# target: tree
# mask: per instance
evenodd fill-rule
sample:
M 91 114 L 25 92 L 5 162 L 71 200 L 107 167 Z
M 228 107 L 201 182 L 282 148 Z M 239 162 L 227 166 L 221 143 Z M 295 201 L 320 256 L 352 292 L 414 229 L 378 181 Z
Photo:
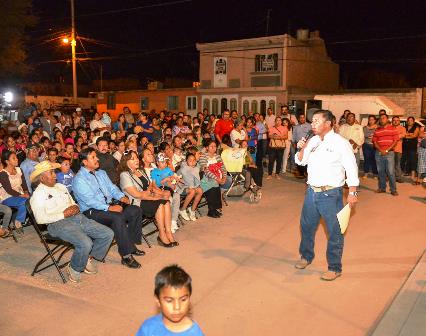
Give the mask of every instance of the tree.
M 24 47 L 25 33 L 25 29 L 35 25 L 37 21 L 36 17 L 31 14 L 32 2 L 31 0 L 0 0 L 0 78 L 5 79 L 13 76 L 26 74 L 29 70 L 29 66 L 25 63 L 26 59 L 26 52 Z

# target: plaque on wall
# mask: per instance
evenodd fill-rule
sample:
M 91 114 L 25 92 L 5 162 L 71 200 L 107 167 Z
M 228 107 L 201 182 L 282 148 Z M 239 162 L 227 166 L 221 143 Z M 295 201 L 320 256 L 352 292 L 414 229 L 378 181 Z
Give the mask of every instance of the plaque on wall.
M 214 87 L 227 87 L 227 58 L 225 57 L 214 57 Z

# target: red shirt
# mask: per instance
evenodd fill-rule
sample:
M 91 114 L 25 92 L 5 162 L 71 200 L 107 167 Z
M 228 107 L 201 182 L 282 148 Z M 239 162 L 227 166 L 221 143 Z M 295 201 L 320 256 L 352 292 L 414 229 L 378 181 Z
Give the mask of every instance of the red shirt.
M 388 150 L 394 141 L 398 141 L 399 139 L 399 133 L 397 129 L 393 126 L 389 124 L 384 127 L 379 126 L 374 133 L 372 139 L 373 143 L 377 143 L 380 149 L 383 150 Z
M 228 120 L 221 119 L 217 121 L 215 127 L 215 132 L 214 130 L 215 135 L 220 137 L 220 140 L 226 134 L 228 134 L 229 135 L 233 129 L 233 124 L 232 120 L 228 119 Z

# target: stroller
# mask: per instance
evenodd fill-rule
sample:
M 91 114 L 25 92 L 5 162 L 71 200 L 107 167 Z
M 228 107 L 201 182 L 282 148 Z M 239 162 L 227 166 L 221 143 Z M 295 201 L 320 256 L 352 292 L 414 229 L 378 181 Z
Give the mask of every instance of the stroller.
M 259 202 L 262 195 L 261 191 L 254 181 L 249 170 L 244 167 L 246 163 L 246 155 L 249 155 L 246 148 L 236 148 L 238 149 L 229 148 L 224 150 L 221 155 L 224 165 L 231 179 L 231 183 L 228 189 L 223 194 L 223 201 L 227 206 L 226 197 L 243 197 L 246 193 L 250 193 L 250 203 Z

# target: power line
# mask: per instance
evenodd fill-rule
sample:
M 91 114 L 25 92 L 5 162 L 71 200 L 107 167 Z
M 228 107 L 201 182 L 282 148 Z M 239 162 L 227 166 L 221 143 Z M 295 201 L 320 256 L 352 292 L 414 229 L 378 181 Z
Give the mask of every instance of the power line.
M 376 42 L 394 40 L 409 39 L 422 38 L 426 38 L 426 34 L 418 34 L 420 35 L 402 36 L 389 37 L 381 38 L 374 38 L 370 39 L 352 40 L 343 41 L 329 42 L 325 44 L 331 45 L 344 44 L 357 43 Z
M 79 14 L 78 17 L 79 19 L 82 18 L 107 15 L 123 13 L 140 10 L 153 8 L 162 7 L 179 4 L 192 2 L 192 0 L 177 0 L 175 1 L 170 1 L 170 2 L 154 4 L 150 5 L 140 6 L 129 8 L 122 9 L 112 10 L 101 12 L 83 14 Z M 44 22 L 49 21 L 61 20 L 65 20 L 68 18 L 48 18 L 50 19 L 40 20 Z

